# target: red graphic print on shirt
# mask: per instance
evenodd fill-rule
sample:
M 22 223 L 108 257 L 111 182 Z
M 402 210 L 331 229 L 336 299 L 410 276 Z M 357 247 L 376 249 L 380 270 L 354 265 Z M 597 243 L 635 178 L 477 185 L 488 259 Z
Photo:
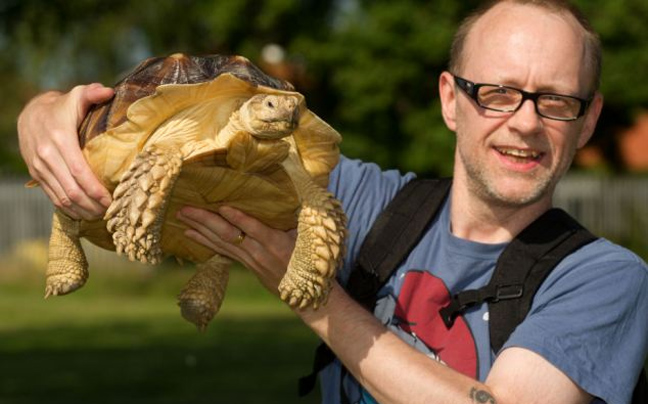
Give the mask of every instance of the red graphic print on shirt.
M 478 364 L 476 346 L 471 330 L 463 317 L 459 316 L 452 327 L 448 330 L 439 314 L 439 310 L 450 303 L 450 294 L 442 280 L 424 271 L 408 271 L 406 275 L 397 302 L 394 317 L 401 329 L 413 335 L 426 344 L 428 348 L 436 354 L 440 360 L 450 367 L 472 378 L 477 378 Z

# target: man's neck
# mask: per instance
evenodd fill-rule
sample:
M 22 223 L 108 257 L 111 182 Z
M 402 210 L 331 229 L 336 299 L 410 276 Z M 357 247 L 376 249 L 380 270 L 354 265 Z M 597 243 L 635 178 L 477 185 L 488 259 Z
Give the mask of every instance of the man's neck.
M 472 241 L 490 244 L 501 243 L 511 241 L 515 236 L 552 206 L 552 202 L 550 196 L 532 204 L 521 206 L 491 203 L 471 193 L 464 184 L 453 184 L 450 211 L 451 232 L 454 236 Z

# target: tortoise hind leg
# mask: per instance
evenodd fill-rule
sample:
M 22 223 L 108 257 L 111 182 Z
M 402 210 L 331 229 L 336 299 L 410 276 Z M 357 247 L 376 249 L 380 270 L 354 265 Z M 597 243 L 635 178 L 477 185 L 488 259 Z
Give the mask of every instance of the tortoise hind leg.
M 230 259 L 217 254 L 205 262 L 197 265 L 197 272 L 188 282 L 178 297 L 182 316 L 187 320 L 195 324 L 200 331 L 204 331 L 208 324 L 218 311 L 223 300 L 229 276 Z
M 128 171 L 125 172 L 113 194 L 113 201 L 104 218 L 108 222 L 107 228 L 113 235 L 113 240 L 118 254 L 126 253 L 131 261 L 137 260 L 146 263 L 155 264 L 160 262 L 162 258 L 161 241 L 161 229 L 166 203 L 172 187 L 180 172 L 181 162 L 181 153 L 173 147 L 166 149 L 154 146 L 150 146 L 144 150 L 135 158 Z
M 46 293 L 45 297 L 67 294 L 83 286 L 89 276 L 88 269 L 88 263 L 84 252 L 80 244 L 79 233 L 80 222 L 69 217 L 61 211 L 57 209 L 53 215 L 52 224 L 52 232 L 50 237 L 48 263 L 46 274 Z

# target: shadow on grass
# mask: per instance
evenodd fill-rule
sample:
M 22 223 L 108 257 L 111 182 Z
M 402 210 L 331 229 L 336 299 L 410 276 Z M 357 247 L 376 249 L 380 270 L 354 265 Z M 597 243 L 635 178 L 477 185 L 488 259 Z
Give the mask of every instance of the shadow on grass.
M 97 327 L 63 327 L 0 333 L 0 402 L 5 404 L 42 403 L 244 403 L 314 403 L 320 401 L 317 391 L 306 399 L 299 399 L 296 394 L 296 380 L 309 369 L 315 341 L 298 320 L 291 318 L 267 318 L 248 320 L 228 318 L 221 318 L 204 334 L 158 332 L 146 324 L 128 323 L 115 323 Z M 121 341 L 112 344 L 105 341 Z M 2 349 L 7 346 L 14 349 Z

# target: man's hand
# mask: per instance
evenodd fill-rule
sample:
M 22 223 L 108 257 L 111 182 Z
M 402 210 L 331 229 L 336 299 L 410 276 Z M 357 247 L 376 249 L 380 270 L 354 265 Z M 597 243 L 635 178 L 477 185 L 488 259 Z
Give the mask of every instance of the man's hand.
M 110 99 L 113 94 L 113 90 L 96 83 L 74 87 L 69 93 L 47 92 L 32 99 L 25 107 L 18 118 L 18 132 L 21 154 L 33 179 L 38 182 L 55 206 L 74 218 L 95 219 L 101 217 L 111 202 L 111 195 L 90 169 L 80 150 L 77 131 L 79 126 L 91 105 Z
M 205 210 L 188 207 L 183 208 L 177 218 L 192 228 L 185 233 L 188 237 L 210 248 L 216 252 L 241 262 L 256 275 L 264 286 L 272 293 L 278 296 L 278 286 L 285 273 L 295 245 L 296 231 L 292 230 L 286 232 L 272 228 L 238 210 L 225 206 L 220 208 L 218 213 L 213 213 Z

